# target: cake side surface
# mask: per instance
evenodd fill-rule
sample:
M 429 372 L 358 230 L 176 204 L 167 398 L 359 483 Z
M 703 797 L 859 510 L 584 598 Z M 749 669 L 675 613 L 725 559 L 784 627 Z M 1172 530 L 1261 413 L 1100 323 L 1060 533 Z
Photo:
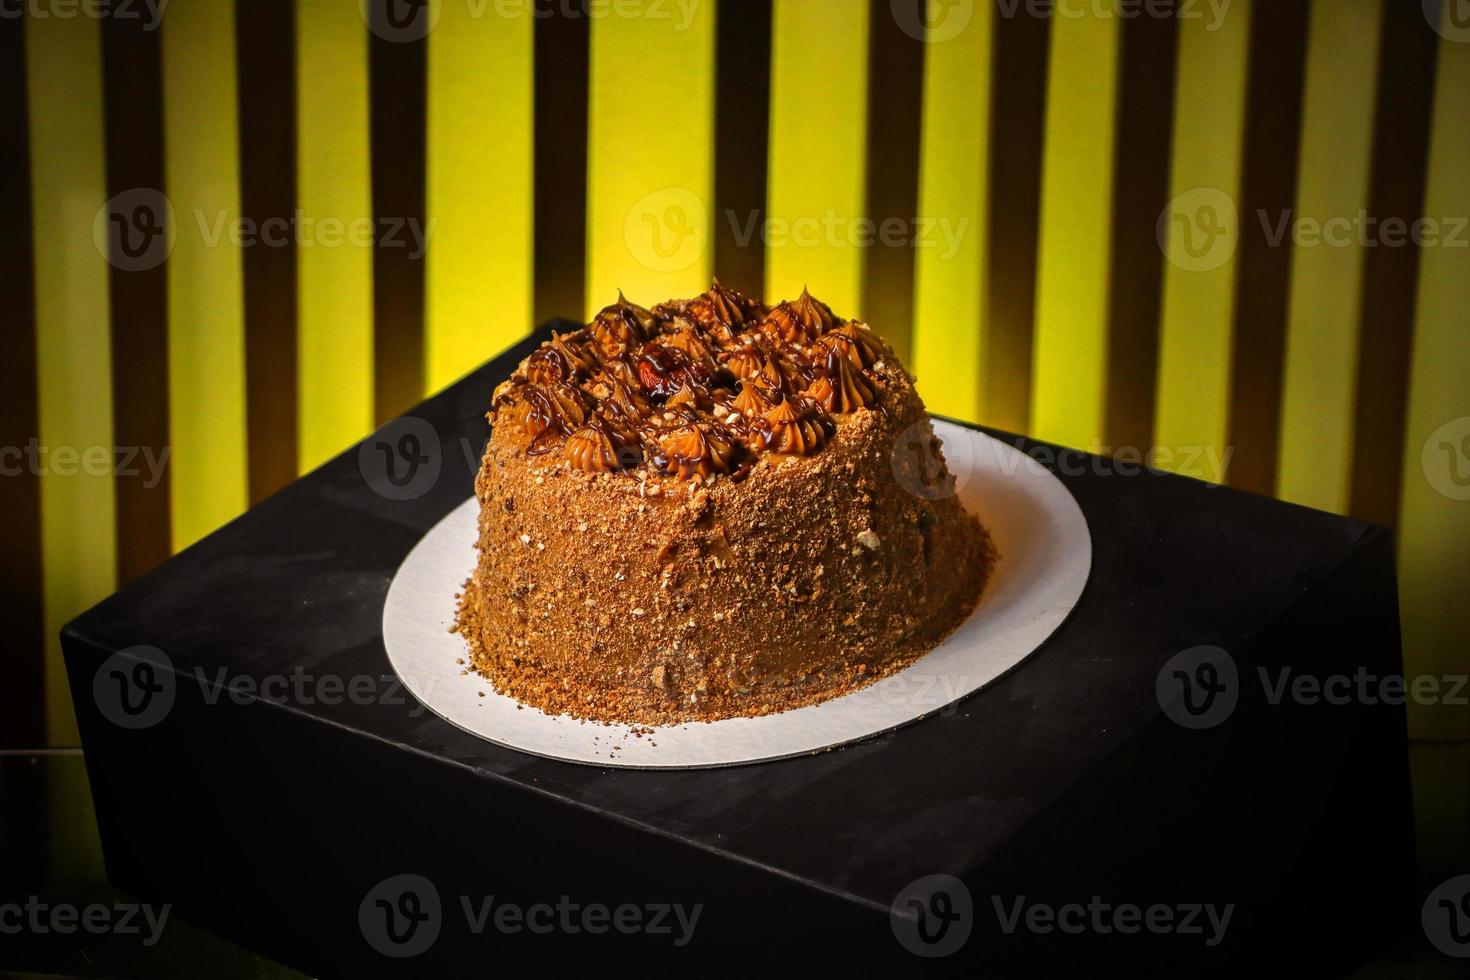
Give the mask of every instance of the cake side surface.
M 462 597 L 457 627 L 470 645 L 472 665 L 502 692 L 542 710 L 611 722 L 657 724 L 769 713 L 810 704 L 860 688 L 909 664 L 943 639 L 974 608 L 994 554 L 985 532 L 951 492 L 913 494 L 903 469 L 923 465 L 894 452 L 898 440 L 929 446 L 942 481 L 951 481 L 912 380 L 877 337 L 822 342 L 837 330 L 860 328 L 834 318 L 822 329 L 792 334 L 792 360 L 826 350 L 828 368 L 782 380 L 756 392 L 726 366 L 747 353 L 755 371 L 782 345 L 740 340 L 750 329 L 766 339 L 774 311 L 752 306 L 751 322 L 714 335 L 676 314 L 662 336 L 708 344 L 717 370 L 660 392 L 658 382 L 609 391 L 606 363 L 589 356 L 572 378 L 595 390 L 584 404 L 570 406 L 581 426 L 564 426 L 554 451 L 534 451 L 550 411 L 523 392 L 537 371 L 534 353 L 521 383 L 497 394 L 492 431 L 474 488 L 480 503 L 478 563 Z M 613 402 L 638 398 L 644 406 L 636 436 Z M 626 358 L 633 378 L 644 362 Z M 579 352 L 552 355 L 569 365 Z M 608 418 L 602 432 L 588 418 Z

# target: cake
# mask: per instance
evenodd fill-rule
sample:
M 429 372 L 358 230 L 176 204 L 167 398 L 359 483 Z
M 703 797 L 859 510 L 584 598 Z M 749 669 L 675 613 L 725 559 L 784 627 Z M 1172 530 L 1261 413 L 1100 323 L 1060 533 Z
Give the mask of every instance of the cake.
M 503 693 L 547 713 L 647 726 L 758 715 L 798 708 L 854 691 L 913 663 L 947 636 L 975 607 L 993 558 L 989 539 L 979 522 L 962 508 L 912 378 L 886 343 L 864 323 L 839 317 L 808 293 L 769 307 L 717 282 L 702 296 L 644 308 L 621 297 L 578 330 L 553 334 L 492 392 L 490 436 L 475 483 L 479 508 L 476 568 L 461 594 L 456 629 L 468 643 L 470 666 Z M 931 459 L 898 448 L 916 436 Z

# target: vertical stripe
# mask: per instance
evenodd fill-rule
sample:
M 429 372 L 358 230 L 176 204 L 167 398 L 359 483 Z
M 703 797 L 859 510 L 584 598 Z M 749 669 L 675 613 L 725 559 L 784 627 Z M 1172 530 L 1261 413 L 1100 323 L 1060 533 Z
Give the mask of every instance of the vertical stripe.
M 868 87 L 866 139 L 867 181 L 864 234 L 872 239 L 862 250 L 863 262 L 861 309 L 863 314 L 892 345 L 904 362 L 910 364 L 918 219 L 920 135 L 923 104 L 927 0 L 870 0 L 869 77 L 879 82 Z M 942 19 L 936 22 L 936 38 L 946 29 Z
M 1104 422 L 1105 441 L 1116 451 L 1126 448 L 1140 450 L 1152 444 L 1164 262 L 1157 240 L 1158 216 L 1169 200 L 1172 123 L 1178 21 L 1172 17 L 1141 17 L 1125 20 L 1121 45 L 1116 144 L 1117 157 L 1113 175 L 1114 212 L 1111 239 L 1112 268 L 1109 295 Z
M 1042 169 L 1050 44 L 1050 18 L 1025 15 L 1023 6 L 1020 15 L 1004 15 L 995 20 L 995 59 L 990 102 L 990 180 L 986 234 L 987 344 L 981 382 L 981 421 L 1014 432 L 1029 432 Z
M 1458 27 L 1460 40 L 1444 38 L 1439 49 L 1424 216 L 1441 221 L 1459 216 L 1459 246 L 1426 246 L 1421 254 L 1406 444 L 1403 459 L 1403 498 L 1400 516 L 1400 593 L 1407 674 L 1465 673 L 1465 637 L 1470 634 L 1470 604 L 1465 601 L 1464 583 L 1470 580 L 1470 345 L 1466 341 L 1465 311 L 1470 308 L 1470 249 L 1464 246 L 1463 216 L 1470 215 L 1470 125 L 1466 124 L 1463 99 L 1470 86 L 1470 43 L 1463 43 L 1466 27 L 1446 20 L 1442 29 L 1453 35 Z M 1470 716 L 1463 707 L 1411 705 L 1411 736 L 1470 737 Z
M 31 188 L 26 97 L 25 25 L 21 19 L 0 21 L 0 171 L 11 176 L 0 184 L 0 294 L 6 297 L 10 327 L 6 383 L 0 386 L 0 511 L 7 515 L 6 533 L 0 537 L 0 619 L 9 625 L 5 683 L 0 685 L 0 747 L 33 747 L 43 744 L 45 736 L 45 643 L 42 622 L 40 491 L 39 475 L 26 455 L 38 434 L 36 304 L 31 235 Z
M 298 302 L 297 246 L 291 219 L 297 200 L 294 0 L 252 0 L 236 4 L 241 214 L 243 223 L 259 230 L 259 244 L 243 250 L 243 305 L 246 357 L 246 387 L 250 502 L 258 502 L 295 479 L 298 458 L 296 317 Z
M 866 97 L 869 23 L 867 0 L 776 0 L 773 27 L 772 74 L 765 293 L 769 300 L 797 297 L 805 285 L 842 315 L 861 316 L 862 251 L 852 240 L 865 206 Z
M 1364 256 L 1360 351 L 1353 432 L 1354 444 L 1350 510 L 1356 518 L 1392 527 L 1397 522 L 1401 473 L 1396 467 L 1383 465 L 1385 459 L 1398 460 L 1403 453 L 1408 383 L 1420 249 L 1401 239 L 1391 246 L 1385 236 L 1382 247 L 1370 248 Z M 1385 3 L 1383 33 L 1378 63 L 1378 84 L 1369 211 L 1385 230 L 1396 219 L 1404 229 L 1422 215 L 1438 36 L 1415 5 Z
M 438 391 L 532 329 L 533 165 L 533 47 L 536 20 L 523 10 L 512 17 L 473 17 L 468 4 L 446 3 L 428 42 L 427 147 L 427 201 L 429 242 L 426 264 L 425 391 Z
M 634 301 L 650 303 L 674 296 L 692 296 L 706 288 L 711 277 L 713 184 L 714 11 L 710 2 L 683 7 L 650 0 L 628 0 L 620 14 L 592 19 L 591 32 L 591 78 L 587 188 L 587 289 L 584 302 L 587 315 L 615 300 L 620 288 Z
M 328 0 L 296 0 L 298 187 L 301 226 L 297 229 L 299 283 L 298 348 L 299 468 L 304 471 L 314 468 L 371 430 L 374 422 L 371 213 L 369 165 L 368 32 L 357 4 Z
M 1272 243 L 1264 229 L 1292 209 L 1296 182 L 1307 12 L 1305 0 L 1277 0 L 1253 9 L 1249 29 L 1245 157 L 1242 165 L 1240 207 L 1241 233 L 1235 256 L 1237 287 L 1232 336 L 1227 444 L 1233 449 L 1229 472 L 1229 484 L 1265 495 L 1274 493 L 1282 379 L 1282 368 L 1291 250 Z
M 1301 230 L 1292 249 L 1292 274 L 1284 365 L 1281 437 L 1278 449 L 1278 496 L 1291 501 L 1339 513 L 1347 510 L 1350 479 L 1353 408 L 1365 234 L 1370 234 L 1359 221 L 1367 206 L 1375 88 L 1374 81 L 1382 0 L 1313 0 L 1308 47 L 1296 213 Z
M 541 13 L 534 28 L 534 289 L 534 318 L 538 324 L 555 316 L 578 317 L 588 301 L 584 299 L 587 270 L 585 230 L 587 226 L 590 28 L 588 18 L 575 11 L 568 13 L 558 4 Z
M 1243 165 L 1251 6 L 1238 1 L 1213 32 L 1203 20 L 1181 20 L 1174 120 L 1175 132 L 1167 212 L 1161 218 L 1166 253 L 1154 437 L 1156 462 L 1191 476 L 1220 483 L 1226 475 L 1233 323 L 1237 278 L 1236 253 L 1247 217 L 1239 208 Z
M 107 199 L 104 153 L 100 24 L 92 18 L 26 20 L 26 58 L 29 104 L 39 398 L 39 447 L 43 447 L 41 490 L 45 623 L 47 642 L 46 685 L 47 737 L 52 745 L 76 744 L 76 727 L 57 638 L 63 623 L 113 591 L 117 575 L 115 491 L 112 469 L 113 410 L 107 263 L 93 237 L 94 220 Z
M 178 6 L 163 23 L 164 120 L 166 189 L 175 210 L 177 230 L 168 276 L 169 400 L 178 410 L 170 412 L 173 546 L 176 550 L 191 544 L 245 509 L 248 497 L 242 255 L 230 232 L 240 218 L 239 157 L 233 0 Z
M 995 17 L 987 4 L 972 12 L 967 24 L 945 23 L 945 16 L 958 16 L 963 7 L 948 7 L 940 0 L 931 0 L 927 11 L 931 32 L 924 65 L 919 213 L 937 226 L 935 243 L 917 250 L 914 326 L 911 364 L 928 407 L 938 413 L 971 421 L 982 418 L 982 366 L 989 350 L 990 325 L 987 308 L 987 227 L 990 148 L 991 61 Z
M 765 246 L 760 224 L 766 205 L 770 115 L 770 80 L 773 0 L 726 0 L 717 4 L 715 119 L 715 191 L 714 272 L 728 285 L 751 295 L 759 295 L 763 289 Z
M 1110 236 L 1119 37 L 1119 19 L 1096 9 L 1054 19 L 1052 29 L 1038 268 L 1031 429 L 1039 438 L 1085 449 L 1098 445 L 1103 435 Z
M 145 20 L 110 16 L 102 18 L 103 94 L 107 188 L 111 201 L 106 220 L 127 223 L 110 227 L 109 301 L 111 306 L 114 445 L 117 449 L 116 490 L 119 582 L 128 583 L 165 559 L 171 552 L 170 475 L 166 465 L 152 471 L 142 464 L 150 459 L 166 461 L 169 444 L 167 289 L 168 271 L 165 258 L 168 217 L 157 203 L 164 188 L 160 38 Z M 136 259 L 128 250 L 133 244 L 142 250 Z
M 373 0 L 367 5 L 374 29 L 369 41 L 371 189 L 375 233 L 372 273 L 374 348 L 374 417 L 380 425 L 421 400 L 424 394 L 425 204 L 427 61 L 425 34 L 442 9 L 440 3 L 414 5 L 406 27 L 387 17 L 401 0 Z

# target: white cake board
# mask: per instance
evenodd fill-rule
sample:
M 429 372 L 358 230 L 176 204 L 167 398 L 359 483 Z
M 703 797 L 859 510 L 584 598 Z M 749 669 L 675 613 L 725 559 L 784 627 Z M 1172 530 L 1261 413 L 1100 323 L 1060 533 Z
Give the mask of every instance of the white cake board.
M 736 765 L 817 752 L 883 733 L 931 714 L 944 713 L 1023 661 L 1061 625 L 1079 600 L 1090 572 L 1092 549 L 1087 523 L 1071 494 L 1049 470 L 1012 447 L 979 432 L 936 419 L 934 427 L 958 483 L 961 503 L 983 520 L 1001 556 L 975 612 L 944 643 L 902 671 L 854 693 L 813 706 L 767 716 L 665 726 L 638 737 L 629 728 L 549 715 L 496 692 L 486 678 L 463 673 L 469 654 L 463 638 L 448 631 L 456 612 L 456 598 L 475 563 L 477 503 L 472 496 L 432 528 L 406 557 L 390 585 L 384 609 L 383 638 L 392 668 L 421 702 L 448 722 L 494 743 L 536 755 L 604 767 L 687 768 Z

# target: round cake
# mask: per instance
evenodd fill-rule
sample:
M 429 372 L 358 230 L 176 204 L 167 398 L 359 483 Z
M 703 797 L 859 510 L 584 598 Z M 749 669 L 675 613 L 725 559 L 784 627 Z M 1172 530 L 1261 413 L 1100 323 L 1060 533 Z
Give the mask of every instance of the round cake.
M 800 707 L 854 691 L 911 663 L 939 643 L 975 607 L 993 558 L 989 539 L 977 520 L 962 508 L 913 380 L 892 351 L 866 324 L 841 318 L 809 294 L 769 307 L 716 283 L 701 297 L 643 308 L 621 297 L 581 329 L 551 336 L 495 390 L 488 418 L 493 426 L 475 485 L 479 506 L 478 564 L 460 599 L 457 629 L 468 642 L 471 665 L 501 692 L 549 713 L 639 726 L 758 715 Z

